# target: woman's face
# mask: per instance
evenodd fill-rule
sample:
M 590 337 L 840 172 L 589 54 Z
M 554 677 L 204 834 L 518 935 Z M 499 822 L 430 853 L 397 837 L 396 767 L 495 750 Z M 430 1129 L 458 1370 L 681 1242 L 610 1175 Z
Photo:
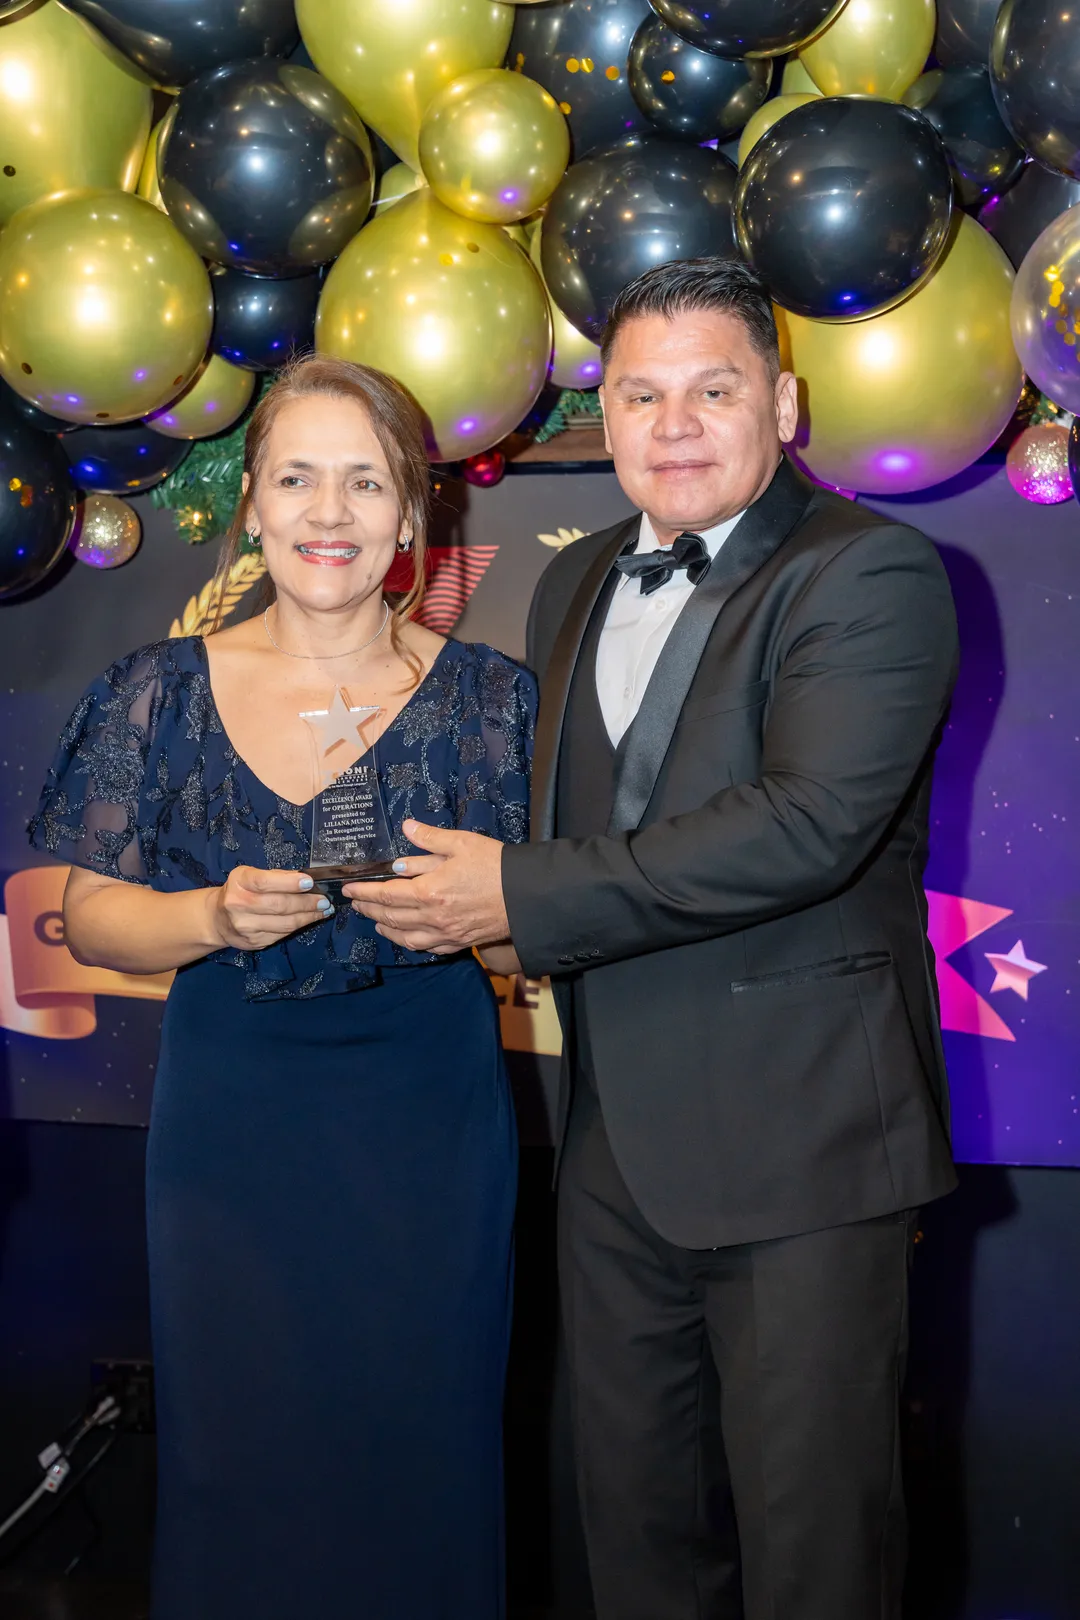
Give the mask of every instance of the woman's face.
M 331 611 L 353 607 L 379 591 L 394 559 L 396 545 L 409 528 L 403 521 L 387 460 L 363 407 L 352 400 L 315 395 L 290 401 L 279 410 L 268 435 L 266 453 L 250 502 L 248 526 L 259 535 L 268 571 L 278 594 L 311 609 Z

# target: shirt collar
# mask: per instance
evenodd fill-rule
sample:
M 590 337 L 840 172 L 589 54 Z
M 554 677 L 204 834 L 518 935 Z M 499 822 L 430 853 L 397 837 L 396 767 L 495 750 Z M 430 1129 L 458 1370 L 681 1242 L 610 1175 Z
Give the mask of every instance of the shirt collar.
M 710 554 L 710 558 L 714 558 L 742 516 L 742 512 L 710 528 L 698 531 Z M 662 549 L 659 544 L 653 527 L 647 514 L 642 512 L 637 543 L 634 551 L 641 553 Z

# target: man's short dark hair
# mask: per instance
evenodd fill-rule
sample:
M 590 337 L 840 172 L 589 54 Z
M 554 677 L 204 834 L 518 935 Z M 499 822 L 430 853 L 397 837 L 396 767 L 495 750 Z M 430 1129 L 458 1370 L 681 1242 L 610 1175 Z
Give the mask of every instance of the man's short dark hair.
M 619 331 L 629 320 L 657 314 L 669 319 L 680 314 L 704 311 L 717 311 L 733 315 L 743 323 L 753 348 L 763 358 L 772 381 L 780 374 L 780 360 L 778 335 L 769 292 L 763 280 L 741 260 L 716 256 L 668 262 L 652 268 L 624 287 L 615 300 L 601 340 L 602 361 L 606 370 Z

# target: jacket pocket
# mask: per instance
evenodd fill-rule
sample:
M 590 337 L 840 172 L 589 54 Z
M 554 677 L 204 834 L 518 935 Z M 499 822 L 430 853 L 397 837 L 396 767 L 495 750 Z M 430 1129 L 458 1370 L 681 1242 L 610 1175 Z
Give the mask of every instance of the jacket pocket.
M 869 952 L 856 955 L 836 958 L 814 964 L 776 971 L 731 982 L 732 993 L 748 992 L 808 984 L 818 981 L 852 977 L 877 970 L 892 964 L 892 957 L 890 952 Z

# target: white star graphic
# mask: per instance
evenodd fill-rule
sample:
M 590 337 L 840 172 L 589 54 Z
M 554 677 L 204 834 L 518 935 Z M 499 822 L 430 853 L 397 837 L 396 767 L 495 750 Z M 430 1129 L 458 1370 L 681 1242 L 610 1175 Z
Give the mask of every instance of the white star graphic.
M 990 993 L 1010 989 L 1023 999 L 1028 1000 L 1029 979 L 1046 971 L 1046 965 L 1029 960 L 1026 955 L 1022 941 L 1018 941 L 1008 953 L 984 953 L 987 959 L 995 970 L 995 977 Z
M 316 742 L 323 786 L 329 785 L 347 766 L 336 768 L 328 764 L 327 756 L 342 742 L 355 748 L 359 740 L 359 727 L 364 718 L 380 713 L 380 705 L 370 705 L 353 707 L 348 704 L 344 689 L 337 687 L 329 710 L 302 712 L 300 717 L 308 723 Z

